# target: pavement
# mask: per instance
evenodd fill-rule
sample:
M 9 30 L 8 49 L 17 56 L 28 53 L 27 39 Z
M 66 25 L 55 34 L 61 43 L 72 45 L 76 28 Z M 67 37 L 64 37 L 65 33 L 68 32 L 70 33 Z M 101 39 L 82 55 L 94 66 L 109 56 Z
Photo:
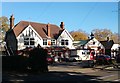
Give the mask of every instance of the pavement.
M 64 70 L 62 67 L 50 66 L 48 68 L 50 72 L 56 71 L 63 72 L 61 71 L 70 72 L 83 73 L 90 73 L 98 71 L 98 69 L 88 68 L 83 68 L 71 66 L 67 67 L 68 66 L 64 67 Z
M 112 65 L 114 64 L 108 65 L 102 65 L 94 67 L 94 69 L 107 70 L 115 70 L 120 71 L 120 63 L 116 64 L 118 65 Z

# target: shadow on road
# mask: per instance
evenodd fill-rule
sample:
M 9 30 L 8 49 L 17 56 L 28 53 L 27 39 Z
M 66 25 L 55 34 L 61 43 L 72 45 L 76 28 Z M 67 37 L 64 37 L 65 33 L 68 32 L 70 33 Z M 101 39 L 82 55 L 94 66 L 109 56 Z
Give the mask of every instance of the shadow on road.
M 26 73 L 10 72 L 3 72 L 2 83 L 10 82 L 15 83 L 25 83 L 23 82 L 27 83 L 26 82 L 30 83 L 33 82 L 31 83 L 39 82 L 43 83 L 45 82 L 49 83 L 47 82 L 52 83 L 50 82 L 54 83 L 58 83 L 63 82 L 61 83 L 65 82 L 68 83 L 66 82 L 73 83 L 89 83 L 87 82 L 96 83 L 105 83 L 101 80 L 103 79 L 97 79 L 99 76 L 86 75 L 81 73 L 72 72 L 68 72 L 54 71 L 50 71 L 52 72 L 45 73 L 41 73 L 35 72 L 37 73 L 33 72 L 35 73 Z

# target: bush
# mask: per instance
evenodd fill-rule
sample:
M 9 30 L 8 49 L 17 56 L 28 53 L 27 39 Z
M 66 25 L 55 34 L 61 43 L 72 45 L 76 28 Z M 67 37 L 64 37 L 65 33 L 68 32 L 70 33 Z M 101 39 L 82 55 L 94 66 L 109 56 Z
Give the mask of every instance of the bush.
M 33 72 L 39 71 L 42 72 L 48 72 L 48 67 L 46 58 L 47 56 L 47 51 L 41 48 L 36 48 L 32 50 L 29 52 L 29 57 L 17 55 L 18 56 L 2 56 L 2 68 L 4 72 L 4 70 L 17 71 L 26 71 L 27 70 L 28 71 L 29 70 Z M 28 69 L 29 68 L 31 69 Z

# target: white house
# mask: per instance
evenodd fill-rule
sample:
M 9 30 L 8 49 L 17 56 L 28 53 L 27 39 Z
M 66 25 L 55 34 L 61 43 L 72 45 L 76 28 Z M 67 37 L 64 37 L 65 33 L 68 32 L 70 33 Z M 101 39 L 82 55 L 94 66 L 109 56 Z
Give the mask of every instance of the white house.
M 111 53 L 112 57 L 116 57 L 117 53 L 118 54 L 120 46 L 119 44 L 113 44 L 112 48 L 111 49 Z
M 94 39 L 90 39 L 85 45 L 84 48 L 87 48 L 94 49 L 96 52 L 98 49 L 99 46 L 101 49 L 104 49 L 104 47 L 96 38 L 92 38 Z
M 113 50 L 119 50 L 120 45 L 118 44 L 113 44 L 112 48 L 110 49 Z
M 77 49 L 93 49 L 95 52 L 95 54 L 99 53 L 97 54 L 102 53 L 103 54 L 105 50 L 105 48 L 102 43 L 95 38 L 93 33 L 91 33 L 90 38 L 86 40 L 82 40 L 73 42 L 73 44 L 76 48 Z
M 74 39 L 72 37 L 69 33 L 64 27 L 64 23 L 62 21 L 59 28 L 57 25 L 51 24 L 48 23 L 48 24 L 39 23 L 26 21 L 21 21 L 17 24 L 14 27 L 14 16 L 12 15 L 10 19 L 10 29 L 6 35 L 6 38 L 5 39 L 8 44 L 8 47 L 12 47 L 14 48 L 15 46 L 11 44 L 15 44 L 14 43 L 15 38 L 17 41 L 15 45 L 17 45 L 17 50 L 19 50 L 23 49 L 27 47 L 35 47 L 39 44 L 40 46 L 45 48 L 46 47 L 57 46 L 61 46 L 66 47 L 70 49 L 73 49 L 74 47 L 72 43 Z M 13 34 L 12 36 L 9 34 Z

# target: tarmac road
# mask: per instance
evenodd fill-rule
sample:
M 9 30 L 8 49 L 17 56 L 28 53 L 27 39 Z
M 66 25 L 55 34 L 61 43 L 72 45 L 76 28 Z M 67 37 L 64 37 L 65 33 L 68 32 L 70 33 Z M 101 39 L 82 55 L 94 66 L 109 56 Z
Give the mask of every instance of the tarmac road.
M 42 83 L 44 82 L 51 83 L 49 82 L 53 83 L 64 82 L 68 83 L 66 82 L 73 83 L 84 83 L 88 82 L 95 83 L 101 83 L 108 82 L 106 83 L 116 82 L 120 82 L 120 80 L 119 76 L 120 70 L 118 69 L 114 69 L 112 68 L 104 70 L 101 70 L 102 66 L 99 66 L 95 68 L 81 68 L 78 63 L 74 62 L 76 63 L 70 62 L 72 63 L 56 63 L 52 65 L 48 65 L 49 71 L 48 73 L 25 73 L 11 72 L 7 72 L 3 73 L 3 82 L 9 81 L 10 82 L 16 83 L 17 81 L 19 83 L 24 82 L 35 82 L 33 83 L 38 82 L 42 82 Z

